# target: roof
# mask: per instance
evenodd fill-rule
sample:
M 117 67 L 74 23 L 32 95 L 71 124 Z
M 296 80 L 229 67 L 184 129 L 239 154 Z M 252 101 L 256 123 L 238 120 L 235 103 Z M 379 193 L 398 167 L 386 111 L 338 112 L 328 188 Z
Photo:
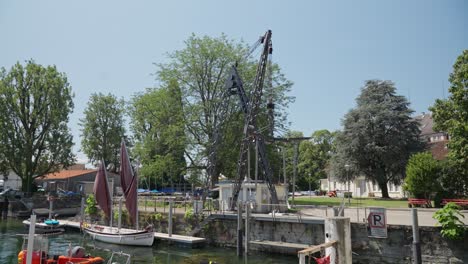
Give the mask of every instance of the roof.
M 51 180 L 60 179 L 66 179 L 91 173 L 95 173 L 98 171 L 96 170 L 63 170 L 57 172 L 46 174 L 44 178 L 43 179 Z
M 421 115 L 415 116 L 414 119 L 418 121 L 420 124 L 421 136 L 429 135 L 432 134 L 437 133 L 437 132 L 433 130 L 434 123 L 433 120 L 432 113 L 424 113 Z
M 445 141 L 441 141 L 432 143 L 430 143 L 428 147 L 434 158 L 438 160 L 442 160 L 446 158 L 449 152 L 447 147 L 446 146 L 448 142 L 446 139 Z

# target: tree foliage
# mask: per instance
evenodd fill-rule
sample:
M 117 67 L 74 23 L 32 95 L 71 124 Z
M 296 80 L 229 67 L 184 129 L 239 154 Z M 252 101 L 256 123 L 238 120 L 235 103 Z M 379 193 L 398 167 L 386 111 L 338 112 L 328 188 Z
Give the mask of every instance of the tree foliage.
M 119 164 L 119 154 L 121 142 L 125 134 L 124 119 L 125 104 L 123 100 L 119 100 L 112 94 L 105 95 L 101 93 L 93 93 L 84 112 L 84 118 L 80 120 L 82 142 L 81 140 L 82 150 L 87 156 L 92 163 L 96 164 L 102 159 L 107 164 L 114 164 L 112 171 L 115 171 Z
M 438 99 L 430 109 L 433 113 L 434 122 L 435 124 L 434 128 L 439 131 L 444 131 L 449 134 L 450 140 L 448 144 L 449 150 L 449 158 L 457 168 L 458 174 L 456 176 L 460 182 L 464 182 L 465 188 L 468 188 L 468 100 L 468 50 L 464 50 L 462 54 L 457 59 L 453 67 L 453 71 L 450 75 L 449 80 L 451 84 L 449 89 L 450 95 L 448 99 Z
M 406 178 L 404 179 L 404 183 L 403 188 L 410 193 L 413 197 L 417 198 L 432 199 L 436 192 L 441 191 L 441 186 L 440 181 L 442 168 L 438 160 L 434 159 L 430 152 L 423 152 L 412 155 L 409 160 L 406 169 Z
M 460 211 L 461 207 L 454 203 L 447 203 L 444 207 L 436 212 L 432 217 L 437 220 L 439 225 L 442 227 L 441 234 L 444 237 L 453 240 L 458 240 L 463 238 L 467 229 L 465 225 L 461 219 L 465 217 Z
M 215 171 L 215 177 L 221 173 L 229 177 L 235 176 L 236 172 L 235 162 L 238 157 L 238 149 L 233 147 L 239 144 L 243 123 L 243 116 L 238 98 L 234 96 L 226 98 L 224 84 L 232 65 L 237 62 L 240 74 L 243 79 L 245 88 L 249 92 L 255 76 L 256 62 L 250 59 L 243 59 L 248 51 L 247 45 L 230 40 L 224 35 L 217 38 L 192 36 L 185 41 L 185 48 L 168 54 L 169 62 L 156 64 L 158 68 L 156 76 L 163 86 L 175 80 L 178 84 L 181 90 L 185 124 L 185 129 L 187 133 L 188 146 L 186 154 L 191 163 L 190 167 L 202 168 L 206 167 L 208 153 L 215 140 L 214 133 L 216 126 L 220 129 L 222 139 L 217 142 L 219 151 Z M 267 96 L 271 96 L 275 103 L 276 127 L 282 127 L 286 126 L 286 114 L 284 110 L 294 98 L 286 95 L 293 83 L 286 79 L 277 65 L 272 65 L 271 87 L 267 88 L 265 92 Z M 218 181 L 216 177 L 213 181 Z
M 163 184 L 173 183 L 179 181 L 186 169 L 186 163 L 184 158 L 184 154 L 187 143 L 185 132 L 184 120 L 181 93 L 177 82 L 173 81 L 166 86 L 156 89 L 147 89 L 146 92 L 138 95 L 133 98 L 130 106 L 131 126 L 136 142 L 135 149 L 135 153 L 139 158 L 142 163 L 141 175 L 148 180 L 152 179 L 157 180 Z
M 410 115 L 414 112 L 409 108 L 409 102 L 402 96 L 397 95 L 393 83 L 389 81 L 369 80 L 362 89 L 357 101 L 357 106 L 346 114 L 343 121 L 343 130 L 336 138 L 337 147 L 333 167 L 334 173 L 339 177 L 346 177 L 341 173 L 347 162 L 353 171 L 352 175 L 363 174 L 367 179 L 377 182 L 382 191 L 382 197 L 389 199 L 387 183 L 400 184 L 405 175 L 406 164 L 411 154 L 422 149 L 423 145 L 419 138 L 420 133 L 417 121 L 413 120 Z
M 31 192 L 31 186 L 34 178 L 41 176 L 72 164 L 74 160 L 72 152 L 72 136 L 67 125 L 69 114 L 73 111 L 72 91 L 65 74 L 58 72 L 55 66 L 44 67 L 31 60 L 26 62 L 25 66 L 17 63 L 7 72 L 3 67 L 0 71 L 0 127 L 0 166 L 3 171 L 13 170 L 22 180 L 22 189 L 26 192 Z
M 300 182 L 304 181 L 308 184 L 310 183 L 312 188 L 314 189 L 318 188 L 319 180 L 327 177 L 327 170 L 334 147 L 333 143 L 335 134 L 325 129 L 316 131 L 311 135 L 311 139 L 306 141 L 301 142 L 299 149 L 299 160 L 298 169 L 299 173 L 304 179 Z M 304 189 L 305 185 L 301 188 Z

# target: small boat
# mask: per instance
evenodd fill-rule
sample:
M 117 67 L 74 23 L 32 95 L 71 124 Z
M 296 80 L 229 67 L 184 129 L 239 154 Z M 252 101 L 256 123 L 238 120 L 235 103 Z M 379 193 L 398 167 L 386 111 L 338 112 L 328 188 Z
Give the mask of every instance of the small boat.
M 122 245 L 141 246 L 152 246 L 154 239 L 154 232 L 152 232 L 152 228 L 147 230 L 140 230 L 140 231 L 128 229 L 118 229 L 114 227 L 102 226 L 85 223 L 82 226 L 84 232 L 91 236 L 93 239 L 104 242 Z
M 35 233 L 38 234 L 49 234 L 62 233 L 66 230 L 64 230 L 64 225 L 60 224 L 61 223 L 57 220 L 53 219 L 42 219 L 35 223 Z M 29 219 L 23 221 L 24 227 L 29 228 L 31 223 Z
M 119 219 L 118 228 L 112 227 L 112 196 L 109 190 L 106 168 L 103 160 L 101 163 L 95 179 L 93 191 L 95 195 L 96 201 L 102 210 L 110 221 L 110 227 L 82 223 L 82 228 L 84 232 L 90 235 L 93 239 L 104 242 L 123 245 L 140 246 L 152 246 L 154 239 L 154 233 L 151 226 L 139 231 L 138 224 L 137 184 L 138 182 L 137 175 L 133 173 L 126 147 L 125 142 L 122 140 L 120 155 L 120 171 L 121 185 L 124 192 L 125 202 L 129 215 L 136 227 L 135 230 L 121 228 L 120 218 L 121 216 L 121 203 L 119 207 Z

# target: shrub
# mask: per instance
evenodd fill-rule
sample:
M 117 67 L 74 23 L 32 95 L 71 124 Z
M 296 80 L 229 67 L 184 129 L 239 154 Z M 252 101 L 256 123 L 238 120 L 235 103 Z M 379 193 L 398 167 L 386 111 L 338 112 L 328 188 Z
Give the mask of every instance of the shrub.
M 192 208 L 189 209 L 185 212 L 184 219 L 187 223 L 188 222 L 193 221 L 195 217 L 195 216 L 194 212 Z
M 92 216 L 96 215 L 98 211 L 97 207 L 97 203 L 94 196 L 95 195 L 89 194 L 86 200 L 86 204 L 85 213 Z
M 441 188 L 439 181 L 439 179 L 441 172 L 441 167 L 438 161 L 433 158 L 431 153 L 427 152 L 424 152 L 413 155 L 409 160 L 406 169 L 406 176 L 403 187 L 405 191 L 408 191 L 412 196 L 416 198 L 420 198 L 431 199 L 431 195 L 439 191 Z
M 453 240 L 457 240 L 463 238 L 466 229 L 463 222 L 461 221 L 459 217 L 464 217 L 464 215 L 460 213 L 460 207 L 454 203 L 447 203 L 444 207 L 436 212 L 432 217 L 437 220 L 439 225 L 442 227 L 441 234 L 444 237 Z

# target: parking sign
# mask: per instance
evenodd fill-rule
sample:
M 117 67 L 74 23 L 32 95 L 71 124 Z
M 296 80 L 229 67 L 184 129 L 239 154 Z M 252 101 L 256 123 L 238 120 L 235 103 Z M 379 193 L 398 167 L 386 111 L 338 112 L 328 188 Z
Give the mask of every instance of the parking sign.
M 367 218 L 368 222 L 368 236 L 371 237 L 383 238 L 387 238 L 387 232 L 386 209 L 384 208 L 369 208 L 369 213 Z

